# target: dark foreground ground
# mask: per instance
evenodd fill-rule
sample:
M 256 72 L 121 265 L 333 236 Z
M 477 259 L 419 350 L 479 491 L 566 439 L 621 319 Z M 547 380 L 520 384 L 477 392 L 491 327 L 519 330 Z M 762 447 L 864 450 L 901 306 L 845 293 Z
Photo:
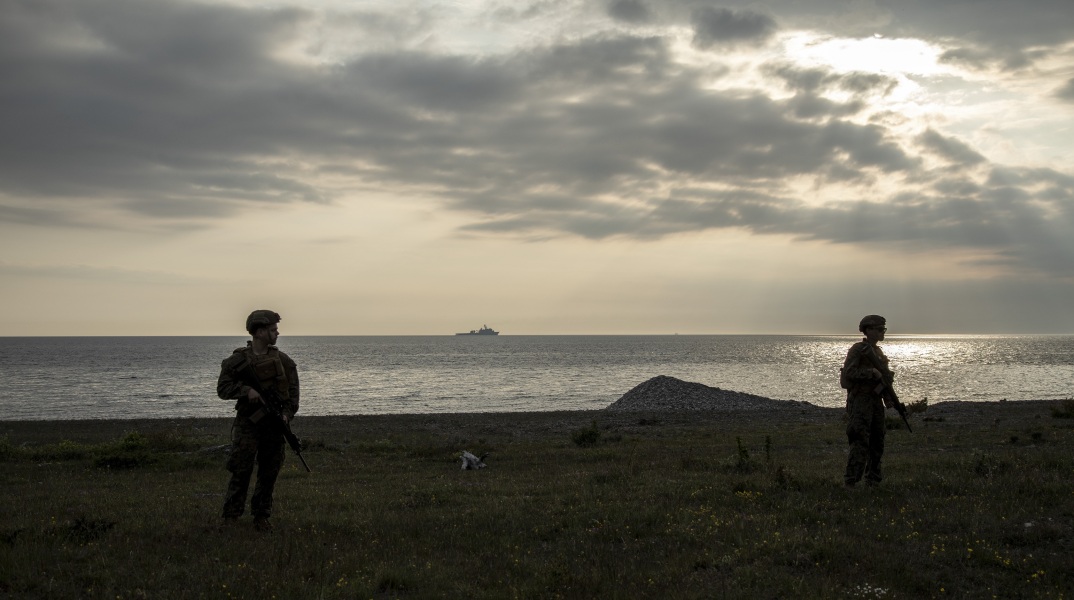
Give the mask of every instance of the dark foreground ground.
M 778 410 L 679 413 L 590 411 L 584 412 L 306 417 L 294 421 L 314 473 L 305 473 L 290 456 L 278 483 L 273 533 L 256 533 L 246 517 L 235 527 L 220 527 L 229 419 L 42 422 L 0 422 L 0 597 L 56 598 L 1069 598 L 1074 592 L 1069 560 L 1074 551 L 1074 401 L 1012 401 L 986 404 L 942 403 L 912 416 L 912 435 L 890 418 L 884 483 L 876 488 L 846 489 L 840 484 L 846 449 L 841 410 L 794 405 Z M 488 454 L 486 470 L 460 471 L 460 451 Z

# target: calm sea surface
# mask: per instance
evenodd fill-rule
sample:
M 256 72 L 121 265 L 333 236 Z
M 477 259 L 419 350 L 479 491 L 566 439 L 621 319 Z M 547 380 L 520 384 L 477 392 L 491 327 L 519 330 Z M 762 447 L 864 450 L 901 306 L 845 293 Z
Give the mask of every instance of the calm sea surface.
M 780 399 L 803 400 L 822 406 L 842 406 L 845 395 L 838 387 L 838 370 L 855 336 L 530 336 L 280 337 L 279 347 L 299 363 L 302 415 L 577 410 L 604 408 L 636 385 L 658 374 L 721 388 Z M 216 398 L 215 387 L 221 361 L 246 340 L 239 337 L 124 337 L 30 338 L 0 337 L 0 396 L 5 407 L 1 420 L 101 419 L 231 416 L 233 403 Z M 983 401 L 1074 398 L 1074 336 L 1011 336 L 893 337 L 882 344 L 897 374 L 896 384 L 904 401 Z

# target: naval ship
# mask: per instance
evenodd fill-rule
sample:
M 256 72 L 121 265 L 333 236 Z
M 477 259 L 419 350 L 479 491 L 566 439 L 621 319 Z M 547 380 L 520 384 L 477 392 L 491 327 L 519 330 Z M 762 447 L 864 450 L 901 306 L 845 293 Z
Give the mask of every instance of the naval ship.
M 486 325 L 483 325 L 482 328 L 464 333 L 456 333 L 456 335 L 464 336 L 469 335 L 499 335 L 499 332 L 494 330 L 490 328 Z

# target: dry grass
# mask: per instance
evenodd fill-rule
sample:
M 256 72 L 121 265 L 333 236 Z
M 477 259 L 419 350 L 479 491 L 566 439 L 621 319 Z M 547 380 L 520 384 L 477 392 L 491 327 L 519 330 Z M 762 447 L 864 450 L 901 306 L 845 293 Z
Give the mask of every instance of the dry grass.
M 44 423 L 0 423 L 0 511 L 0 594 L 19 597 L 156 598 L 536 598 L 749 598 L 1066 597 L 1074 588 L 1067 564 L 1074 548 L 1074 428 L 1069 420 L 1052 417 L 1052 403 L 932 406 L 914 419 L 914 434 L 894 430 L 888 435 L 887 480 L 878 488 L 847 491 L 840 485 L 846 445 L 838 410 L 742 414 L 613 414 L 600 412 L 310 418 L 295 421 L 296 432 L 310 443 L 306 456 L 315 473 L 307 474 L 290 459 L 278 485 L 275 533 L 258 534 L 246 519 L 234 528 L 219 528 L 218 516 L 227 474 L 218 447 L 226 442 L 229 423 L 219 420 Z M 463 449 L 489 454 L 487 470 L 461 472 L 458 456 Z

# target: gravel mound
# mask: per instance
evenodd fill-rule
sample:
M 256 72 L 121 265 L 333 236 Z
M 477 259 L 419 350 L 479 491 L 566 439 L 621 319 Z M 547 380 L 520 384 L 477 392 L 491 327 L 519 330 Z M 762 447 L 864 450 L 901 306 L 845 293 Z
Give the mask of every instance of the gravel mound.
M 812 407 L 810 403 L 795 401 L 777 400 L 751 394 L 720 389 L 693 382 L 688 382 L 672 377 L 660 375 L 652 378 L 638 385 L 605 409 L 613 411 L 752 411 Z

